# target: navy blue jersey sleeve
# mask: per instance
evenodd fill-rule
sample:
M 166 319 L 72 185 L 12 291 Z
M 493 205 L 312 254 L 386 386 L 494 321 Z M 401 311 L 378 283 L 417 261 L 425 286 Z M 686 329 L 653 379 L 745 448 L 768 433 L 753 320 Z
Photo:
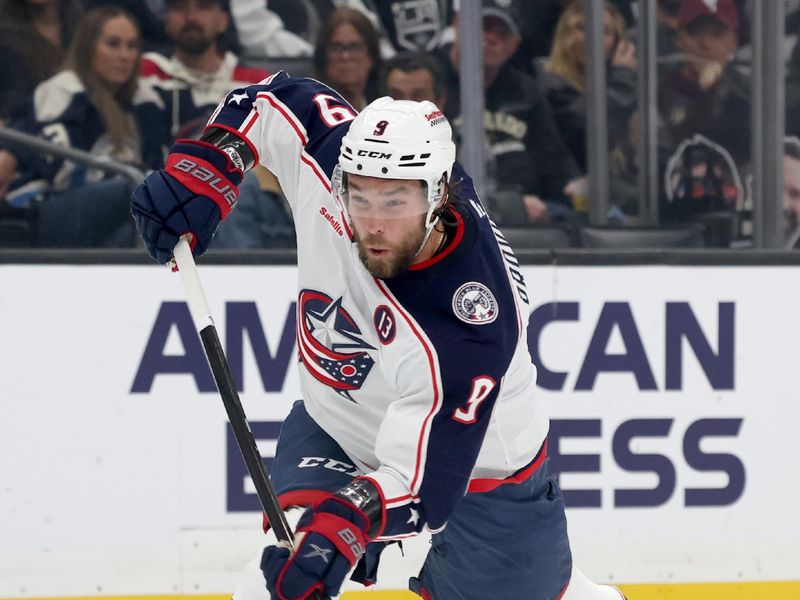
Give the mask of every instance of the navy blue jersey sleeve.
M 207 125 L 225 129 L 245 139 L 258 161 L 276 175 L 291 204 L 299 186 L 309 177 L 317 179 L 329 187 L 330 178 L 337 162 L 342 138 L 357 113 L 338 93 L 318 81 L 307 78 L 292 78 L 282 71 L 260 83 L 231 91 L 216 109 Z

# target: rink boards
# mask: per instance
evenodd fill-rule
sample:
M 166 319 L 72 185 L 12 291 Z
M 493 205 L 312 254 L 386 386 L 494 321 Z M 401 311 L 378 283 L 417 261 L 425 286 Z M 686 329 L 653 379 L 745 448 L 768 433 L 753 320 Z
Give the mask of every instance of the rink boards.
M 529 345 L 539 369 L 539 398 L 552 412 L 550 450 L 566 499 L 575 560 L 592 579 L 621 585 L 633 599 L 800 598 L 799 456 L 795 444 L 800 413 L 797 397 L 800 282 L 797 267 L 733 267 L 643 266 L 629 267 L 531 266 L 523 268 L 531 303 Z M 188 314 L 178 276 L 155 266 L 0 266 L 0 408 L 0 598 L 225 596 L 235 587 L 239 571 L 263 543 L 252 485 L 245 475 Z M 218 328 L 262 453 L 269 458 L 281 420 L 299 394 L 294 331 L 295 271 L 294 267 L 208 266 L 200 268 Z M 404 555 L 386 550 L 378 591 L 359 594 L 353 586 L 344 598 L 414 598 L 399 591 L 424 558 L 428 540 L 408 544 Z

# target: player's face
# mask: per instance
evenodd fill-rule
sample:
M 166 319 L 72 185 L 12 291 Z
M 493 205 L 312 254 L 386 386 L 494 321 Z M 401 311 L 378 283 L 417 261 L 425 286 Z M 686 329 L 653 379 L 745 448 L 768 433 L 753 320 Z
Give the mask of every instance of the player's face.
M 229 17 L 218 0 L 175 0 L 166 11 L 164 24 L 166 33 L 174 41 L 176 49 L 194 55 L 202 54 L 210 48 L 215 47 L 218 36 L 225 31 L 229 23 Z
M 425 235 L 424 220 L 427 212 L 426 191 L 423 182 L 411 180 L 385 179 L 354 175 L 348 176 L 347 208 L 353 226 L 360 259 L 369 272 L 376 277 L 384 279 L 394 277 L 408 269 L 415 261 Z
M 96 75 L 107 84 L 113 87 L 122 86 L 133 74 L 139 54 L 139 36 L 137 28 L 127 17 L 119 16 L 110 19 L 103 25 L 95 47 L 93 61 L 93 69 Z

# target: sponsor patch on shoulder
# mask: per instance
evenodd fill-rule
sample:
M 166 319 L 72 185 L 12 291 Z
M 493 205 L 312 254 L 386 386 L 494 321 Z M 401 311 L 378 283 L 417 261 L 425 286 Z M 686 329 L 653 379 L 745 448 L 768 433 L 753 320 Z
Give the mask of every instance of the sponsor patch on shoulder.
M 480 325 L 492 323 L 497 317 L 498 313 L 497 301 L 489 289 L 480 282 L 467 282 L 458 288 L 453 297 L 452 305 L 454 312 L 459 319 L 467 323 Z

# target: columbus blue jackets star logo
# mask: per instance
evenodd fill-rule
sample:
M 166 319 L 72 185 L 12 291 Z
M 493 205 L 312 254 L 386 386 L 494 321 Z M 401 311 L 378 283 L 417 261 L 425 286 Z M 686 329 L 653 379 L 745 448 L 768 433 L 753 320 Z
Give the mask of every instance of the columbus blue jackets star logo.
M 298 343 L 301 359 L 311 375 L 349 400 L 353 401 L 350 392 L 360 389 L 375 361 L 366 352 L 375 348 L 362 339 L 360 330 L 353 319 L 341 305 L 342 297 L 334 300 L 322 292 L 311 290 L 302 290 L 299 296 Z

